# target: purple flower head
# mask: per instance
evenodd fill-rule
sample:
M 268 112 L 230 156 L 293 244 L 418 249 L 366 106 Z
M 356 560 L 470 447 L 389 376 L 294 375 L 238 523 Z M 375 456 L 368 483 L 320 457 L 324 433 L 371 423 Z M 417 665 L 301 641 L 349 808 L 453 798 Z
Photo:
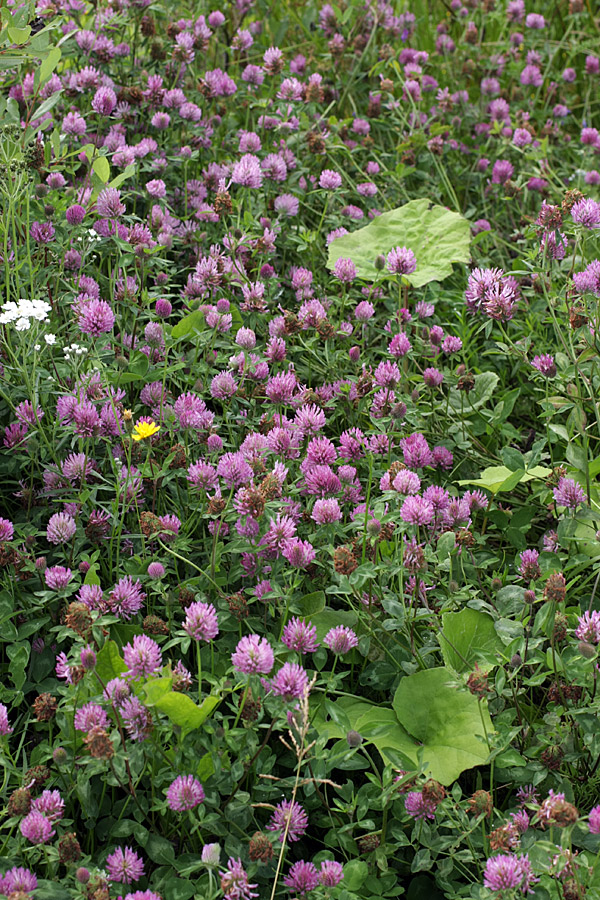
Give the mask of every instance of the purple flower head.
M 341 655 L 346 653 L 358 646 L 358 639 L 353 629 L 343 625 L 339 625 L 329 630 L 323 640 L 323 644 L 336 654 Z
M 142 608 L 146 596 L 142 589 L 141 583 L 138 579 L 135 583 L 131 576 L 125 576 L 119 580 L 110 593 L 108 600 L 108 604 L 110 611 L 126 620 L 128 620 Z
M 76 712 L 74 718 L 74 725 L 75 729 L 86 733 L 96 726 L 104 728 L 108 727 L 108 718 L 104 709 L 98 705 L 91 702 L 79 708 Z
M 224 900 L 250 900 L 259 896 L 253 889 L 258 885 L 249 882 L 248 876 L 242 864 L 241 859 L 236 859 L 230 857 L 227 864 L 227 870 L 220 873 L 220 885 L 221 889 L 224 893 Z
M 429 501 L 422 497 L 410 495 L 404 501 L 400 511 L 400 515 L 403 521 L 409 524 L 416 525 L 426 525 L 430 523 L 434 516 L 434 510 L 432 505 Z
M 38 222 L 33 222 L 30 229 L 31 238 L 39 243 L 48 243 L 52 241 L 55 235 L 55 230 L 51 222 L 42 223 Z
M 280 843 L 284 841 L 284 834 L 287 827 L 287 841 L 294 842 L 300 839 L 304 834 L 308 826 L 308 818 L 302 806 L 298 803 L 285 800 L 276 806 L 266 829 L 270 831 L 280 831 L 279 839 Z
M 303 667 L 298 664 L 286 662 L 273 678 L 270 685 L 272 693 L 281 697 L 286 702 L 301 698 L 308 688 L 308 677 Z
M 588 823 L 589 831 L 592 834 L 600 834 L 600 805 L 596 806 L 590 811 Z
M 219 459 L 217 466 L 217 475 L 223 479 L 228 486 L 234 488 L 246 484 L 252 480 L 253 474 L 251 467 L 240 452 L 226 453 Z
M 310 542 L 295 538 L 286 541 L 281 550 L 283 556 L 294 568 L 307 569 L 315 558 L 316 553 Z
M 6 705 L 0 702 L 0 735 L 7 735 L 13 732 L 13 729 L 10 725 L 8 719 L 8 711 Z
M 153 726 L 152 716 L 150 710 L 146 709 L 137 697 L 128 697 L 122 702 L 119 710 L 127 732 L 132 739 L 137 742 L 141 742 L 145 740 L 150 736 Z
M 110 880 L 124 884 L 130 884 L 138 880 L 144 876 L 144 864 L 142 858 L 128 846 L 124 847 L 118 847 L 106 858 L 106 869 Z
M 117 97 L 114 91 L 108 87 L 101 87 L 96 92 L 92 100 L 92 108 L 100 115 L 109 117 L 117 105 Z
M 81 332 L 95 337 L 103 333 L 108 333 L 112 331 L 115 323 L 115 316 L 113 311 L 109 304 L 103 300 L 92 299 L 87 301 L 80 305 L 78 313 L 78 324 Z
M 340 188 L 342 184 L 342 178 L 340 174 L 330 169 L 326 169 L 321 172 L 319 179 L 319 186 L 326 190 L 336 190 Z
M 191 775 L 179 776 L 172 782 L 167 790 L 167 799 L 169 807 L 173 810 L 178 811 L 184 811 L 192 809 L 204 801 L 205 794 L 203 788 L 198 779 Z
M 413 273 L 417 267 L 417 263 L 415 255 L 412 250 L 406 247 L 395 247 L 387 254 L 386 261 L 386 267 L 388 271 L 393 274 L 408 275 Z
M 302 654 L 314 652 L 318 648 L 319 644 L 317 640 L 317 628 L 310 623 L 295 617 L 288 622 L 283 629 L 282 640 L 285 646 Z
M 492 184 L 503 184 L 511 178 L 514 172 L 514 167 L 508 160 L 497 160 L 494 164 L 492 172 Z
M 217 614 L 213 605 L 197 601 L 191 603 L 186 609 L 186 616 L 183 626 L 184 630 L 196 641 L 202 640 L 207 642 L 213 640 L 219 633 Z
M 571 210 L 571 216 L 574 222 L 581 225 L 586 228 L 593 229 L 600 228 L 600 203 L 594 200 L 585 198 L 575 203 Z
M 274 654 L 269 642 L 255 634 L 241 638 L 231 658 L 234 668 L 238 671 L 245 674 L 268 674 L 274 666 Z
M 540 87 L 543 83 L 543 76 L 538 66 L 533 64 L 528 64 L 523 69 L 520 76 L 520 83 L 523 85 L 529 85 L 535 87 Z
M 316 888 L 319 883 L 319 874 L 315 865 L 311 862 L 301 860 L 293 864 L 288 873 L 283 880 L 284 885 L 296 893 L 301 896 L 308 893 Z
M 340 883 L 344 878 L 343 867 L 341 863 L 333 860 L 326 860 L 321 862 L 319 877 L 320 884 L 325 887 L 334 887 Z
M 520 555 L 519 560 L 518 572 L 527 582 L 539 578 L 541 573 L 538 561 L 539 555 L 538 551 L 533 549 L 524 550 Z
M 14 533 L 14 528 L 13 524 L 8 520 L 0 517 L 0 542 L 6 541 L 10 541 L 13 537 Z
M 162 563 L 156 561 L 149 563 L 147 571 L 149 577 L 156 580 L 161 579 L 165 574 L 165 568 Z
M 101 217 L 110 219 L 117 218 L 126 211 L 125 204 L 122 203 L 120 191 L 115 188 L 105 188 L 100 192 L 96 201 L 96 211 Z
M 56 513 L 50 519 L 47 528 L 46 536 L 48 541 L 56 545 L 69 542 L 74 536 L 76 532 L 76 524 L 74 519 L 69 515 L 65 513 Z
M 400 446 L 403 452 L 405 466 L 411 469 L 416 469 L 425 467 L 433 464 L 433 457 L 426 439 L 421 433 L 416 432 L 400 440 Z
M 125 645 L 123 652 L 124 661 L 128 669 L 127 678 L 139 678 L 147 676 L 155 672 L 162 667 L 162 654 L 160 648 L 156 642 L 146 635 L 135 635 L 132 642 Z
M 592 644 L 600 644 L 600 612 L 596 610 L 584 612 L 579 618 L 575 634 L 577 638 Z
M 534 356 L 531 365 L 535 368 L 544 376 L 550 378 L 555 376 L 557 371 L 555 361 L 553 355 L 548 354 Z
M 37 887 L 37 877 L 30 870 L 16 866 L 6 872 L 4 876 L 0 878 L 0 892 L 9 896 L 13 893 L 22 892 L 26 893 L 34 891 Z
M 319 499 L 315 501 L 311 517 L 317 524 L 321 525 L 334 523 L 342 519 L 342 513 L 336 498 L 329 498 L 327 499 Z
M 518 857 L 510 853 L 489 858 L 486 863 L 484 875 L 484 886 L 496 892 L 517 889 L 526 894 L 530 892 L 531 885 L 539 880 L 533 876 L 528 856 Z
M 443 373 L 434 367 L 428 367 L 423 372 L 423 378 L 424 382 L 428 387 L 435 388 L 440 386 L 444 379 Z
M 44 573 L 44 577 L 47 587 L 53 590 L 62 590 L 66 588 L 72 580 L 73 574 L 71 569 L 69 568 L 57 565 L 58 566 L 48 567 Z
M 348 283 L 354 280 L 357 275 L 356 267 L 351 259 L 342 257 L 341 257 L 335 262 L 334 269 L 334 274 L 341 283 Z
M 40 812 L 36 810 L 32 810 L 20 823 L 20 831 L 24 838 L 34 845 L 46 844 L 55 833 L 50 820 Z
M 231 176 L 233 183 L 249 187 L 253 189 L 257 189 L 261 187 L 263 182 L 263 175 L 258 157 L 252 154 L 244 154 L 238 162 L 234 165 Z
M 414 791 L 406 794 L 404 801 L 406 810 L 411 817 L 417 819 L 435 819 L 435 815 L 437 804 L 434 800 L 423 796 L 422 791 Z
M 583 490 L 577 482 L 573 479 L 561 477 L 556 488 L 554 489 L 553 494 L 555 500 L 558 505 L 573 510 L 586 502 L 586 496 Z

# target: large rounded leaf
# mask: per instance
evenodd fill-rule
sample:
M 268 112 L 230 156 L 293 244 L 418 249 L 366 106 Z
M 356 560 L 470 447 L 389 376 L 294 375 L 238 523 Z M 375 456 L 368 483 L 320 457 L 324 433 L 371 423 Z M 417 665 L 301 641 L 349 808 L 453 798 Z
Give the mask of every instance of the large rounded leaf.
M 432 204 L 427 198 L 421 198 L 410 202 L 377 217 L 365 227 L 336 239 L 329 245 L 328 266 L 331 270 L 339 257 L 349 258 L 354 262 L 359 277 L 371 281 L 381 276 L 392 277 L 386 270 L 378 273 L 374 263 L 376 256 L 386 254 L 396 246 L 405 246 L 414 252 L 417 262 L 417 267 L 414 273 L 406 277 L 413 286 L 418 287 L 430 282 L 443 280 L 452 273 L 452 262 L 469 263 L 470 225 L 464 217 L 441 206 Z
M 477 700 L 472 694 L 451 684 L 455 677 L 450 670 L 442 667 L 418 672 L 401 680 L 393 700 L 393 707 L 400 722 L 423 748 L 423 758 L 434 778 L 447 785 L 451 783 L 465 770 L 485 763 L 490 755 L 484 736 L 484 726 L 489 738 L 493 730 L 486 702 Z

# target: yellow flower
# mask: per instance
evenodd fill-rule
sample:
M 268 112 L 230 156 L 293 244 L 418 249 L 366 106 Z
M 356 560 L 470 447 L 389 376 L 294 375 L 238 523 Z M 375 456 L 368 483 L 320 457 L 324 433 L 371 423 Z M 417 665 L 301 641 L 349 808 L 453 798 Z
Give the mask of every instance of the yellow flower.
M 132 435 L 133 440 L 138 441 L 149 438 L 160 430 L 160 426 L 158 426 L 153 422 L 138 422 L 134 427 Z

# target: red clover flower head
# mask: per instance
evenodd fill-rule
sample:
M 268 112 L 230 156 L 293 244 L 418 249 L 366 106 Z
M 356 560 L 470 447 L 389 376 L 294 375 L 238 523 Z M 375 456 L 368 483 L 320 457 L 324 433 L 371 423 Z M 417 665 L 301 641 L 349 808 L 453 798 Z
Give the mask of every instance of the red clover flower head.
M 128 884 L 137 881 L 144 876 L 144 865 L 143 861 L 139 855 L 129 847 L 118 847 L 106 858 L 106 868 L 110 881 Z
M 186 616 L 183 627 L 190 637 L 197 641 L 203 640 L 207 642 L 213 640 L 219 633 L 217 614 L 213 605 L 197 601 L 190 604 L 186 609 Z
M 406 247 L 395 247 L 387 254 L 386 261 L 386 266 L 389 272 L 393 274 L 397 274 L 406 275 L 411 274 L 417 269 L 417 263 L 415 255 L 413 251 Z
M 420 526 L 429 524 L 432 520 L 434 516 L 434 512 L 432 504 L 423 497 L 411 495 L 406 497 L 400 510 L 400 515 L 403 521 L 409 524 Z
M 167 790 L 167 798 L 169 807 L 176 811 L 184 811 L 192 809 L 203 802 L 205 795 L 204 790 L 198 779 L 191 775 L 178 776 L 171 784 Z
M 231 658 L 234 668 L 244 674 L 268 674 L 274 666 L 274 656 L 272 648 L 267 640 L 254 634 L 241 638 Z
M 590 833 L 595 834 L 600 834 L 600 805 L 593 807 L 589 815 L 588 825 Z
M 8 711 L 6 705 L 0 702 L 0 735 L 7 735 L 13 732 L 13 729 L 10 725 L 8 718 Z
M 347 653 L 352 649 L 358 646 L 358 640 L 354 631 L 347 626 L 339 625 L 329 630 L 323 640 L 323 644 L 335 653 L 339 655 Z
M 302 860 L 293 864 L 288 873 L 283 880 L 284 885 L 296 893 L 301 896 L 308 893 L 316 888 L 319 883 L 319 874 L 315 865 L 311 862 Z
M 300 699 L 305 693 L 308 687 L 308 677 L 303 667 L 298 664 L 286 662 L 273 678 L 270 685 L 272 693 L 281 697 L 284 701 L 289 702 L 295 699 Z
M 285 800 L 277 805 L 266 828 L 268 831 L 280 831 L 279 841 L 283 843 L 286 826 L 288 828 L 287 835 L 288 842 L 294 842 L 300 839 L 306 831 L 308 826 L 308 818 L 304 809 L 298 802 L 292 802 Z
M 160 648 L 156 642 L 146 635 L 134 635 L 132 643 L 126 644 L 123 650 L 123 657 L 128 670 L 126 678 L 139 678 L 147 676 L 157 671 L 162 665 L 162 654 Z
M 50 820 L 40 812 L 36 810 L 32 810 L 20 823 L 20 831 L 24 838 L 34 845 L 46 844 L 55 833 Z
M 553 494 L 555 500 L 558 505 L 574 510 L 579 506 L 585 503 L 586 499 L 585 493 L 581 487 L 574 479 L 561 477 L 556 488 L 554 489 Z
M 34 891 L 37 887 L 37 877 L 30 870 L 16 866 L 6 872 L 4 876 L 0 876 L 0 893 L 10 896 L 14 893 L 22 892 L 27 893 Z
M 250 900 L 259 896 L 253 889 L 258 885 L 249 882 L 247 874 L 242 864 L 241 859 L 236 859 L 230 857 L 227 864 L 227 870 L 220 873 L 221 877 L 220 887 L 224 894 L 224 900 Z
M 340 883 L 344 878 L 343 867 L 341 863 L 333 860 L 325 860 L 321 862 L 319 874 L 319 880 L 321 885 L 325 887 L 334 887 Z
M 578 624 L 574 635 L 579 639 L 587 642 L 591 644 L 600 644 L 600 611 L 594 610 L 592 611 L 586 611 L 578 619 Z
M 489 858 L 486 863 L 484 875 L 484 886 L 491 890 L 498 892 L 517 889 L 523 894 L 529 894 L 531 885 L 539 880 L 533 875 L 528 856 L 518 857 L 512 854 L 505 854 Z
M 357 275 L 357 271 L 353 261 L 349 258 L 339 257 L 334 265 L 334 274 L 339 281 L 343 283 L 348 283 L 354 280 Z
M 302 619 L 295 617 L 286 624 L 283 630 L 282 641 L 288 648 L 296 651 L 302 654 L 314 652 L 318 648 L 319 644 L 317 640 L 317 628 L 309 621 L 303 621 Z
M 104 728 L 108 728 L 108 718 L 104 709 L 98 705 L 91 702 L 81 707 L 76 711 L 74 719 L 74 726 L 76 730 L 86 733 L 96 726 Z
M 543 375 L 549 378 L 554 377 L 557 371 L 555 361 L 553 356 L 549 354 L 545 354 L 541 355 L 536 355 L 530 364 Z
M 437 803 L 431 798 L 425 797 L 421 791 L 415 791 L 405 794 L 405 808 L 409 815 L 416 819 L 434 819 L 437 806 Z
M 293 538 L 286 541 L 281 550 L 283 556 L 294 568 L 307 569 L 315 558 L 316 553 L 311 544 L 307 541 L 303 541 L 297 538 Z
M 54 514 L 49 520 L 46 533 L 47 540 L 52 543 L 57 545 L 69 542 L 74 536 L 76 532 L 76 524 L 73 517 L 63 512 L 59 512 Z

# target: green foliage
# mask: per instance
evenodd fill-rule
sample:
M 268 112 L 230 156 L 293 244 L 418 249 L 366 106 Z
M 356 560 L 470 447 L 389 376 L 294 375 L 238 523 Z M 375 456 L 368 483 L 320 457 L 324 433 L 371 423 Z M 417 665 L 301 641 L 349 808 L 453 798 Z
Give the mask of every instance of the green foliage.
M 365 227 L 336 239 L 329 246 L 328 266 L 331 270 L 338 258 L 342 257 L 351 258 L 356 267 L 358 276 L 364 280 L 373 281 L 383 277 L 395 277 L 385 270 L 381 272 L 375 268 L 375 257 L 387 253 L 397 246 L 406 247 L 414 252 L 417 262 L 416 272 L 404 277 L 415 287 L 420 287 L 432 281 L 442 281 L 452 274 L 452 263 L 469 263 L 470 228 L 468 221 L 461 216 L 422 198 L 410 202 L 377 217 Z

